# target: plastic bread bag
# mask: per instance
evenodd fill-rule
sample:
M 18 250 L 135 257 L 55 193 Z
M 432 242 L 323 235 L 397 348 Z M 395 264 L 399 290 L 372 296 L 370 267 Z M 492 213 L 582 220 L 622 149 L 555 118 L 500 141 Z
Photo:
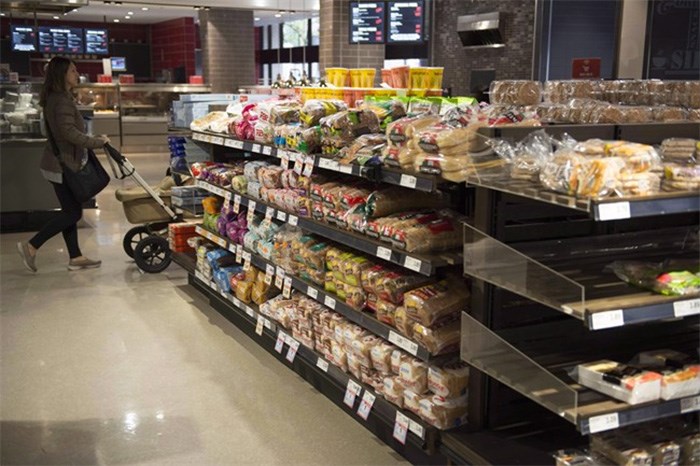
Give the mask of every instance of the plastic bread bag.
M 265 144 L 272 144 L 274 141 L 274 126 L 268 123 L 258 119 L 254 126 L 254 141 L 259 142 Z
M 346 212 L 343 216 L 343 221 L 347 226 L 348 229 L 363 234 L 365 233 L 367 224 L 366 219 L 365 204 L 357 204 Z
M 439 218 L 433 221 L 421 224 L 415 224 L 409 227 L 401 229 L 394 229 L 392 236 L 392 244 L 396 247 L 405 250 L 406 252 L 423 253 L 442 251 L 458 248 L 461 243 L 460 233 L 461 229 L 458 219 L 451 214 L 442 213 Z
M 300 152 L 306 154 L 312 154 L 320 152 L 322 134 L 319 126 L 314 126 L 310 128 L 302 129 L 297 135 L 297 144 L 294 148 Z
M 621 157 L 625 162 L 627 171 L 635 173 L 645 172 L 651 170 L 661 168 L 661 160 L 659 155 L 653 146 L 642 144 L 625 142 L 621 144 L 618 142 L 612 142 L 607 144 L 605 150 L 606 156 L 613 157 Z
M 467 308 L 470 294 L 466 283 L 461 278 L 455 277 L 450 278 L 404 293 L 404 305 L 407 315 L 413 320 L 425 326 L 431 326 L 441 319 L 459 312 Z
M 656 292 L 660 294 L 672 296 L 688 296 L 700 294 L 700 264 L 696 261 L 668 261 L 664 263 L 656 263 L 637 261 L 615 261 L 607 266 L 616 276 L 626 283 Z
M 420 402 L 425 399 L 433 397 L 431 394 L 417 394 L 407 388 L 404 392 L 404 397 L 403 401 L 404 405 L 404 408 L 412 412 L 417 415 L 420 415 Z
M 480 106 L 472 102 L 467 102 L 465 103 L 461 103 L 448 109 L 442 113 L 441 123 L 453 127 L 466 127 L 476 118 L 480 110 Z
M 671 186 L 675 189 L 690 190 L 697 190 L 700 185 L 700 165 L 686 165 L 666 164 L 664 167 L 664 187 Z
M 308 127 L 317 126 L 321 119 L 327 116 L 338 112 L 347 110 L 347 106 L 344 101 L 336 100 L 318 100 L 312 99 L 306 101 L 301 110 L 300 115 L 300 120 Z
M 663 140 L 660 147 L 660 151 L 664 161 L 686 164 L 696 164 L 697 160 L 699 140 L 690 138 L 668 138 Z
M 347 284 L 342 285 L 344 292 L 344 298 L 345 303 L 354 309 L 359 311 L 363 309 L 365 305 L 366 301 L 366 294 L 361 287 L 358 287 Z M 338 284 L 335 286 L 338 287 Z
M 579 166 L 585 163 L 585 157 L 579 155 L 571 149 L 564 149 L 556 152 L 553 158 L 546 163 L 541 169 L 539 178 L 541 183 L 545 188 L 558 192 L 566 194 L 573 194 L 577 191 L 578 181 Z
M 390 124 L 406 115 L 406 106 L 402 100 L 397 98 L 388 98 L 386 99 L 367 97 L 360 106 L 360 108 L 370 110 L 376 114 L 380 122 L 380 127 L 384 130 Z
M 270 110 L 270 123 L 274 125 L 281 125 L 301 122 L 300 120 L 301 105 L 296 101 L 281 101 L 283 102 L 278 102 L 273 105 Z
M 438 194 L 421 192 L 398 187 L 385 187 L 372 192 L 367 198 L 365 210 L 368 217 L 381 217 L 396 213 L 413 209 L 438 209 L 444 206 L 447 201 Z
M 428 368 L 427 364 L 414 358 L 412 358 L 407 361 L 402 362 L 399 369 L 399 375 L 402 386 L 418 394 L 422 394 L 428 392 L 427 378 Z
M 582 197 L 590 197 L 592 198 L 605 197 L 613 193 L 619 185 L 620 176 L 626 166 L 625 161 L 619 157 L 586 159 L 577 167 L 576 180 L 576 186 L 575 195 Z
M 380 154 L 386 142 L 386 135 L 379 133 L 364 134 L 355 139 L 349 146 L 341 150 L 339 155 L 341 164 L 348 165 L 354 163 L 361 165 L 370 165 L 367 160 L 367 154 L 374 155 Z M 362 161 L 366 163 L 359 163 Z
M 612 460 L 615 464 L 627 466 L 653 466 L 652 457 L 646 449 L 640 448 L 629 438 L 608 433 L 598 433 L 590 436 L 590 447 L 592 453 L 600 454 Z
M 464 395 L 467 391 L 469 383 L 469 367 L 461 362 L 448 364 L 441 367 L 434 366 L 430 366 L 428 372 L 428 388 L 433 393 L 444 398 L 455 398 Z
M 617 180 L 618 182 L 615 192 L 622 197 L 629 196 L 644 196 L 656 194 L 661 190 L 661 176 L 654 172 L 644 172 L 642 173 L 620 173 Z
M 448 429 L 461 426 L 465 424 L 467 420 L 468 399 L 468 395 L 464 395 L 454 399 L 447 399 L 437 396 L 424 399 L 419 402 L 420 410 L 419 415 L 426 421 L 439 429 Z
M 393 377 L 389 376 L 384 378 L 383 395 L 386 400 L 402 409 L 403 407 L 403 395 L 405 388 L 402 383 L 401 377 Z
M 398 270 L 387 270 L 386 273 L 379 274 L 374 280 L 373 288 L 380 299 L 398 305 L 402 304 L 404 300 L 404 294 L 409 291 L 434 281 L 429 277 L 417 274 L 396 269 Z
M 573 98 L 591 98 L 595 96 L 596 90 L 596 82 L 589 80 L 568 80 L 564 81 L 545 81 L 543 94 L 545 102 L 560 103 L 564 103 Z
M 383 374 L 391 374 L 391 355 L 394 350 L 394 346 L 388 343 L 380 341 L 380 342 L 372 347 L 370 353 L 371 362 L 374 369 Z
M 262 161 L 252 161 L 246 163 L 244 167 L 244 175 L 249 182 L 258 181 L 258 172 L 261 168 L 270 166 L 270 164 L 266 162 Z
M 347 352 L 346 354 L 348 370 L 349 373 L 356 378 L 359 379 L 361 378 L 360 360 L 355 354 L 351 352 Z
M 335 341 L 331 341 L 332 351 L 332 357 L 331 362 L 341 370 L 347 373 L 348 369 L 348 361 L 347 352 L 341 344 Z
M 404 335 L 410 339 L 413 335 L 413 320 L 409 317 L 405 307 L 404 306 L 400 306 L 396 308 L 394 315 L 395 327 Z
M 663 122 L 678 122 L 687 120 L 688 113 L 685 109 L 681 107 L 663 106 L 653 107 L 653 117 L 654 121 Z
M 258 181 L 264 187 L 272 189 L 277 188 L 281 188 L 282 186 L 281 178 L 283 170 L 280 166 L 269 166 L 267 167 L 262 167 L 257 171 Z
M 415 323 L 413 327 L 413 339 L 427 348 L 431 354 L 436 355 L 443 354 L 459 350 L 461 324 L 458 319 L 436 324 L 431 327 L 425 326 L 419 323 Z M 448 315 L 447 318 L 457 317 L 459 313 L 455 312 L 452 316 Z
M 376 316 L 378 320 L 391 326 L 395 326 L 395 318 L 394 318 L 397 307 L 398 306 L 394 304 L 377 298 L 375 305 Z
M 360 364 L 368 368 L 372 368 L 371 352 L 374 347 L 380 344 L 382 340 L 378 337 L 374 335 L 368 335 L 353 341 L 352 340 L 350 349 L 351 353 L 355 355 L 359 360 Z
M 306 265 L 311 268 L 321 271 L 325 271 L 326 253 L 331 247 L 329 244 L 321 242 L 306 247 L 301 250 L 301 255 Z
M 373 267 L 374 264 L 364 257 L 360 256 L 357 256 L 343 261 L 342 266 L 343 281 L 353 286 L 361 286 L 362 282 L 362 275 L 363 271 Z
M 485 139 L 477 133 L 478 127 L 475 125 L 470 125 L 466 127 L 454 128 L 443 124 L 439 124 L 421 131 L 416 137 L 418 146 L 427 153 L 436 154 L 440 153 L 450 155 L 468 154 L 470 152 L 481 152 L 487 148 Z
M 501 81 L 493 81 L 490 86 L 489 96 L 491 103 L 497 104 L 514 105 L 535 105 L 541 101 L 541 93 L 542 95 L 541 83 L 536 81 L 518 80 L 505 80 Z
M 202 200 L 202 205 L 204 209 L 205 213 L 212 215 L 219 213 L 221 208 L 221 201 L 219 197 L 209 196 Z
M 391 373 L 396 375 L 400 375 L 400 368 L 403 363 L 412 360 L 413 358 L 399 349 L 394 349 L 391 353 Z
M 338 112 L 321 119 L 320 123 L 323 134 L 327 136 L 336 136 L 346 140 L 352 140 L 357 137 L 369 133 L 378 133 L 380 130 L 379 120 L 376 114 L 370 110 L 358 109 L 360 110 L 346 110 Z
M 194 131 L 206 131 L 210 129 L 211 124 L 220 121 L 228 121 L 230 117 L 229 117 L 228 113 L 220 111 L 214 111 L 216 112 L 211 112 L 201 118 L 194 119 L 190 124 L 190 129 Z

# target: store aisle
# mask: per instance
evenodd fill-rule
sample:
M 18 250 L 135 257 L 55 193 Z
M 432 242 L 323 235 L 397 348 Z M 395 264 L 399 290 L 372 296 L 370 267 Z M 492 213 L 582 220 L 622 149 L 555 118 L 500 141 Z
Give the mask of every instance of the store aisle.
M 0 234 L 1 365 L 0 408 L 1 464 L 406 464 L 402 458 L 291 371 L 287 369 L 209 307 L 196 291 L 186 285 L 186 273 L 175 264 L 159 275 L 141 274 L 121 249 L 123 235 L 130 227 L 113 192 L 125 182 L 114 182 L 97 198 L 101 209 L 85 211 L 85 226 L 78 231 L 84 254 L 104 260 L 101 269 L 68 272 L 63 240 L 58 236 L 42 247 L 37 262 L 40 273 L 33 275 L 23 269 L 14 244 L 29 234 Z M 129 155 L 130 160 L 150 183 L 159 182 L 167 164 L 168 155 Z

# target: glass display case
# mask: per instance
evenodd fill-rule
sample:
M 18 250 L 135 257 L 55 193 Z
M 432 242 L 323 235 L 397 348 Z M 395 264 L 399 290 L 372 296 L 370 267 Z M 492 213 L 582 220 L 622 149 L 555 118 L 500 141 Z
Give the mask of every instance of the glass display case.
M 42 137 L 40 124 L 41 110 L 38 104 L 41 83 L 22 83 L 16 84 L 0 83 L 0 133 L 3 139 L 12 138 Z
M 76 98 L 81 109 L 87 109 L 92 110 L 91 127 L 91 133 L 98 135 L 105 135 L 109 137 L 112 145 L 118 149 L 121 147 L 121 132 L 120 115 L 119 94 L 117 84 L 81 84 L 76 91 Z

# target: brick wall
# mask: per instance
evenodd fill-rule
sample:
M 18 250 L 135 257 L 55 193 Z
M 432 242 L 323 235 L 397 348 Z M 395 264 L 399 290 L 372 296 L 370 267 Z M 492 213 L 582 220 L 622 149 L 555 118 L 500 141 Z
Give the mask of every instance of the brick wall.
M 151 25 L 151 40 L 152 76 L 159 76 L 162 70 L 183 66 L 185 67 L 186 76 L 195 75 L 195 64 L 196 30 L 193 18 L 189 17 L 184 17 Z
M 363 68 L 371 68 L 380 69 L 384 66 L 385 49 L 384 45 L 350 45 L 349 40 L 349 0 L 320 0 L 320 45 L 319 54 L 321 74 L 325 74 L 324 70 L 328 67 Z M 379 83 L 379 73 L 377 73 L 376 83 Z
M 441 66 L 445 67 L 443 86 L 452 88 L 453 95 L 469 95 L 470 69 L 495 69 L 497 79 L 530 79 L 532 71 L 532 57 L 534 30 L 535 0 L 437 0 L 435 4 L 435 27 L 434 66 Z M 457 17 L 462 15 L 483 13 L 499 11 L 504 24 L 503 31 L 506 44 L 505 48 L 487 49 L 464 49 L 456 31 Z
M 254 19 L 252 11 L 244 11 L 213 8 L 207 11 L 200 11 L 200 27 L 203 62 L 203 70 L 206 82 L 212 85 L 212 92 L 218 93 L 225 92 L 236 92 L 240 86 L 255 84 L 255 70 Z

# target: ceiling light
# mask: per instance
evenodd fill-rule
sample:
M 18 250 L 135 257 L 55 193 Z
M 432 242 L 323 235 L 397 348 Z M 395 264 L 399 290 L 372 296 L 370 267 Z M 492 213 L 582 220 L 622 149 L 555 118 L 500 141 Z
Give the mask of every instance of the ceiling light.
M 125 19 L 129 20 L 127 19 L 131 19 L 131 16 L 127 15 L 126 14 Z
M 274 15 L 274 17 L 279 18 L 282 16 L 280 13 L 278 13 Z
M 59 16 L 53 16 L 53 19 L 56 20 L 60 19 Z
M 77 3 L 77 0 L 68 0 L 69 5 L 70 4 L 74 4 Z
M 5 13 L 4 12 L 0 12 L 0 16 L 5 16 Z
M 142 7 L 141 10 L 143 11 L 147 11 L 150 9 L 147 7 Z
M 260 21 L 261 18 L 259 17 L 255 17 L 254 20 L 256 21 Z
M 131 16 L 131 15 L 135 14 L 133 12 L 129 11 L 127 14 Z
M 121 21 L 118 19 L 114 19 L 113 22 L 118 23 Z

